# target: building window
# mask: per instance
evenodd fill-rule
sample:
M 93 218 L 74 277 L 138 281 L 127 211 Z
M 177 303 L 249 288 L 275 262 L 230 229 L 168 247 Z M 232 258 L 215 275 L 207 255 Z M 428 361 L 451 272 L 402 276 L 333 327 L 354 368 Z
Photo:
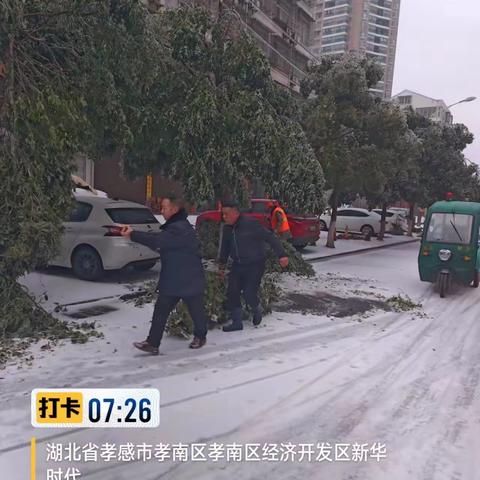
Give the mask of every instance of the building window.
M 340 17 L 336 18 L 325 19 L 323 23 L 323 28 L 329 27 L 342 25 L 344 24 L 348 24 L 349 20 L 348 14 Z
M 328 9 L 338 7 L 344 6 L 348 6 L 352 3 L 351 2 L 350 0 L 329 0 L 324 2 L 324 9 Z
M 372 26 L 369 30 L 369 34 L 370 33 L 378 35 L 382 35 L 386 37 L 390 36 L 389 35 L 389 30 L 385 28 L 387 27 Z
M 385 55 L 389 54 L 388 53 L 388 48 L 384 46 L 373 44 L 369 44 L 367 48 L 369 51 Z
M 338 35 L 326 38 L 323 39 L 322 42 L 323 45 L 328 45 L 336 43 L 343 43 L 347 42 L 348 38 L 348 36 L 344 34 L 345 35 Z
M 389 41 L 388 38 L 376 36 L 371 34 L 368 35 L 368 40 L 370 43 L 377 44 L 388 45 Z
M 392 7 L 392 2 L 389 0 L 375 0 L 377 1 L 371 4 L 376 5 L 380 7 L 383 7 L 391 9 Z
M 342 44 L 329 45 L 322 47 L 322 53 L 344 53 L 346 50 L 346 44 L 344 43 L 340 43 Z
M 339 8 L 335 8 L 325 11 L 324 17 L 330 17 L 335 16 L 348 14 L 350 11 L 350 7 L 346 6 L 346 7 Z
M 403 105 L 411 105 L 412 101 L 412 96 L 400 96 L 399 98 L 398 96 L 399 103 Z
M 383 17 L 390 18 L 390 13 L 389 11 L 378 8 L 373 7 L 370 9 L 370 13 L 378 16 Z
M 329 35 L 338 34 L 346 34 L 347 32 L 347 26 L 345 25 L 341 26 L 337 26 L 326 28 L 322 32 L 324 37 Z
M 416 111 L 418 114 L 427 118 L 434 118 L 437 114 L 437 107 L 426 107 L 422 108 L 417 108 Z
M 390 25 L 390 20 L 376 17 L 372 16 L 370 16 L 369 20 L 371 24 L 378 25 L 384 27 L 389 27 Z

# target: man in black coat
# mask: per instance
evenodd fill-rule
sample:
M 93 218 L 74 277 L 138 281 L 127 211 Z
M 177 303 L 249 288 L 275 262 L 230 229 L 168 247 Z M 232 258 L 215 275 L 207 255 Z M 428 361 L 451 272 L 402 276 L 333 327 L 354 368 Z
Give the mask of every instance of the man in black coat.
M 173 196 L 162 200 L 162 213 L 166 221 L 159 232 L 140 232 L 132 230 L 130 226 L 123 226 L 122 235 L 129 237 L 132 241 L 140 243 L 160 253 L 161 269 L 160 278 L 157 286 L 158 296 L 154 309 L 151 327 L 147 340 L 133 343 L 135 347 L 147 353 L 158 354 L 158 350 L 169 314 L 181 299 L 186 304 L 194 324 L 194 338 L 189 347 L 195 349 L 200 348 L 206 343 L 207 327 L 207 321 L 204 307 L 205 275 L 201 257 L 199 240 L 193 228 L 188 221 L 186 212 L 181 201 Z
M 265 269 L 266 254 L 265 249 L 265 243 L 269 244 L 279 258 L 280 265 L 285 269 L 288 265 L 288 258 L 279 240 L 273 233 L 262 226 L 258 220 L 242 215 L 236 203 L 232 202 L 225 202 L 222 207 L 222 214 L 224 222 L 219 259 L 219 266 L 220 275 L 224 277 L 225 267 L 229 257 L 234 261 L 228 277 L 227 298 L 228 309 L 231 313 L 232 323 L 223 327 L 223 331 L 230 332 L 243 329 L 241 299 L 242 294 L 253 315 L 253 325 L 259 325 L 262 320 L 262 313 L 259 303 L 258 292 Z

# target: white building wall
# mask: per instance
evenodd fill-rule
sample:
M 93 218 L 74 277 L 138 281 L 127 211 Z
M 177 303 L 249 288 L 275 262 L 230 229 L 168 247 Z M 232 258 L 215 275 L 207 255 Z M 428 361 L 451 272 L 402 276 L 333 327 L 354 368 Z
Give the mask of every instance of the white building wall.
M 409 90 L 405 90 L 392 97 L 392 101 L 398 104 L 403 108 L 413 108 L 418 113 L 436 122 L 449 124 L 452 123 L 452 116 L 445 102 L 440 99 L 435 99 Z

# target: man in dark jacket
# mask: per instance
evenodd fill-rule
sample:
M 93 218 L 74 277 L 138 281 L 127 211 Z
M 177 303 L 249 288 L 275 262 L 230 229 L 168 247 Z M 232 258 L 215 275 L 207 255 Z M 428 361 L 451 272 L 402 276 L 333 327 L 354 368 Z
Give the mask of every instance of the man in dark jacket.
M 206 343 L 207 323 L 204 306 L 205 275 L 200 252 L 200 242 L 193 228 L 188 221 L 186 212 L 181 201 L 173 196 L 162 200 L 162 213 L 166 221 L 159 232 L 140 232 L 132 230 L 130 226 L 123 226 L 122 235 L 129 237 L 132 241 L 140 243 L 160 253 L 161 269 L 160 278 L 157 286 L 158 296 L 154 309 L 151 327 L 147 340 L 133 343 L 135 347 L 147 353 L 158 354 L 158 350 L 169 314 L 181 299 L 186 304 L 194 324 L 194 338 L 189 347 L 195 349 L 200 348 Z
M 259 303 L 258 292 L 265 269 L 266 254 L 265 249 L 265 243 L 269 244 L 279 258 L 280 265 L 284 268 L 288 266 L 288 258 L 279 240 L 271 231 L 266 229 L 255 219 L 246 217 L 240 213 L 238 205 L 232 202 L 225 202 L 222 208 L 222 214 L 224 222 L 219 259 L 219 266 L 220 275 L 224 277 L 225 267 L 229 257 L 234 261 L 228 277 L 227 300 L 228 308 L 231 312 L 232 324 L 223 327 L 224 332 L 243 330 L 241 302 L 241 293 L 253 315 L 253 325 L 259 325 L 262 320 L 262 313 Z

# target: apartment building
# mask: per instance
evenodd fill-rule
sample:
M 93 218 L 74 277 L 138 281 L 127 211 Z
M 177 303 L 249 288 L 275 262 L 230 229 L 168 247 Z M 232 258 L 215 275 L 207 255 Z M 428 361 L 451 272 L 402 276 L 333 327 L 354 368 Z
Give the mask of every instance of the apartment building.
M 348 52 L 355 52 L 364 53 L 375 60 L 383 67 L 384 77 L 371 91 L 384 98 L 391 98 L 392 90 L 400 6 L 400 0 L 316 0 L 315 12 L 316 22 L 311 49 L 316 56 L 327 55 L 341 55 Z
M 144 0 L 152 12 L 165 8 L 176 8 L 181 5 L 203 6 L 216 15 L 222 10 L 228 9 L 236 14 L 246 32 L 252 36 L 270 61 L 272 79 L 286 88 L 299 92 L 301 80 L 305 74 L 308 63 L 318 61 L 309 48 L 312 41 L 315 22 L 314 8 L 316 0 Z M 143 203 L 154 201 L 165 192 L 181 190 L 179 185 L 157 175 L 130 181 L 121 174 L 121 156 L 117 154 L 94 164 L 88 158 L 80 157 L 76 159 L 76 173 L 100 190 L 105 191 L 111 196 Z
M 392 98 L 392 101 L 398 104 L 402 108 L 412 108 L 419 114 L 435 122 L 443 124 L 452 124 L 453 120 L 453 117 L 444 100 L 438 99 L 434 99 L 410 90 L 404 90 Z
M 304 76 L 308 64 L 317 60 L 309 47 L 312 43 L 315 20 L 314 8 L 316 0 L 146 0 L 151 9 L 168 8 L 174 8 L 183 5 L 203 6 L 215 14 L 227 9 L 236 13 L 246 32 L 253 37 L 270 61 L 272 77 L 278 84 L 299 92 L 300 81 Z
M 272 78 L 278 83 L 295 91 L 299 91 L 300 80 L 304 77 L 308 64 L 317 60 L 309 47 L 311 43 L 315 21 L 313 5 L 314 0 L 240 0 L 236 2 L 231 2 L 231 7 L 238 11 L 245 21 L 245 25 L 247 30 L 257 42 L 269 60 L 271 67 Z M 245 8 L 251 9 L 252 13 L 250 17 L 241 15 Z

